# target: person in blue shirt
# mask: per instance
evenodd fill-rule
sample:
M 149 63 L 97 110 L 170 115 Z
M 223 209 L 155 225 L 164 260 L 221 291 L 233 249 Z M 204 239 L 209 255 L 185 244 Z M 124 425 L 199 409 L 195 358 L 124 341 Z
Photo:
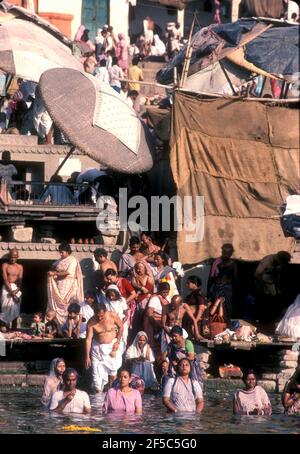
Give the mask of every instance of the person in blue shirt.
M 76 200 L 72 193 L 67 185 L 63 183 L 62 177 L 58 175 L 53 175 L 50 179 L 50 183 L 46 191 L 45 191 L 39 201 L 44 203 L 49 196 L 52 205 L 76 205 Z

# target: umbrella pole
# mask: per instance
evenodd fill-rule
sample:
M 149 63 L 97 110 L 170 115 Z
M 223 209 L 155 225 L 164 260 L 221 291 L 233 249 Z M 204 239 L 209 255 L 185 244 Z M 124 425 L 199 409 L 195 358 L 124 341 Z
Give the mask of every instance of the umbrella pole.
M 67 161 L 74 151 L 76 147 L 72 145 L 68 153 L 63 160 L 53 175 L 54 176 L 58 175 L 59 172 L 65 163 Z M 48 188 L 50 183 L 49 182 L 43 191 L 40 197 L 42 197 Z
M 6 75 L 5 88 L 5 95 L 7 95 L 7 93 L 12 82 L 13 78 L 13 76 L 9 74 Z
M 54 176 L 56 176 L 59 172 L 65 163 L 73 153 L 75 150 L 75 146 L 72 145 L 71 148 L 68 153 L 59 166 L 53 175 Z

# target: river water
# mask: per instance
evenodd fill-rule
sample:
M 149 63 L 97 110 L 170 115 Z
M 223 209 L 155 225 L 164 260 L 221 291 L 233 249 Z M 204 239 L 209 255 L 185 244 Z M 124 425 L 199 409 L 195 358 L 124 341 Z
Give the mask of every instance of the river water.
M 166 412 L 159 396 L 149 395 L 143 395 L 143 416 L 101 415 L 103 396 L 92 395 L 91 400 L 93 411 L 91 415 L 79 415 L 67 416 L 52 414 L 42 409 L 39 401 L 41 390 L 34 388 L 10 388 L 0 390 L 0 433 L 13 434 L 44 433 L 70 433 L 66 428 L 72 426 L 92 428 L 103 434 L 167 434 L 210 434 L 235 433 L 243 434 L 288 433 L 300 434 L 300 418 L 296 416 L 288 417 L 284 415 L 280 401 L 280 395 L 270 396 L 273 407 L 273 415 L 269 417 L 248 416 L 238 417 L 232 415 L 232 393 L 210 393 L 205 395 L 205 407 L 202 415 L 171 415 Z M 84 433 L 81 430 L 73 427 L 71 433 Z

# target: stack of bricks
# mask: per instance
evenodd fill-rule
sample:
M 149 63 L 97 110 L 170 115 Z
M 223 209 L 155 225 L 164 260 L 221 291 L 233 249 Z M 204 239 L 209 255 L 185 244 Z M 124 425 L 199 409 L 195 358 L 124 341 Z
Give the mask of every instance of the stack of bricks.
M 277 392 L 282 392 L 284 388 L 285 384 L 291 377 L 294 373 L 297 367 L 298 367 L 299 353 L 298 351 L 286 350 L 280 350 L 278 353 L 279 357 L 279 361 L 280 371 L 277 375 Z

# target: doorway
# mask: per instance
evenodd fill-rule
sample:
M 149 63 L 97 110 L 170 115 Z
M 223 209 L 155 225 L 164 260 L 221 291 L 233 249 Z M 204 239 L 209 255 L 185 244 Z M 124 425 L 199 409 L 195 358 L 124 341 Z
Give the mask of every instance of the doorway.
M 89 31 L 89 37 L 92 41 L 95 38 L 98 28 L 102 28 L 104 24 L 108 24 L 109 20 L 109 9 L 108 0 L 82 0 L 82 23 Z

